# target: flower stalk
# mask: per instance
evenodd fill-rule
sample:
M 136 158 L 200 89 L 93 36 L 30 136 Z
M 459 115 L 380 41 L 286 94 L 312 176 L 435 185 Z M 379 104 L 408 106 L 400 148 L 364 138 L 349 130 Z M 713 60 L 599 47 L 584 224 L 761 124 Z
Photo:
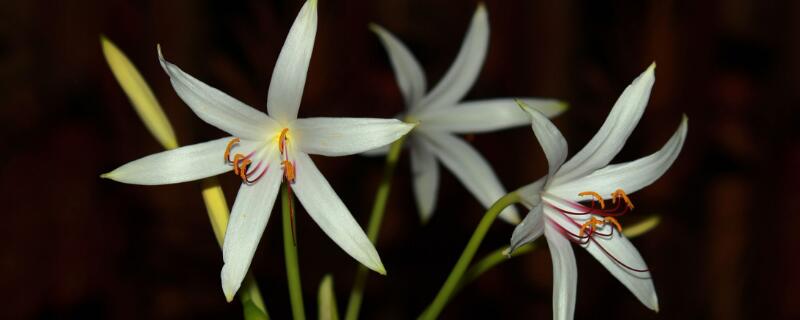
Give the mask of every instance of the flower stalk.
M 419 319 L 436 319 L 443 309 L 446 304 L 459 287 L 459 284 L 483 239 L 494 221 L 505 208 L 521 201 L 517 192 L 512 192 L 497 200 L 489 209 L 482 218 L 459 259 L 456 263 L 444 284 L 432 302 L 424 312 L 420 315 Z
M 284 252 L 290 300 L 293 318 L 300 320 L 305 319 L 305 316 L 299 266 L 296 243 L 293 235 L 292 214 L 291 209 L 293 200 L 291 197 L 288 182 L 283 184 L 281 195 L 282 209 L 282 224 Z
M 367 232 L 367 236 L 372 243 L 376 244 L 378 237 L 390 191 L 392 178 L 404 144 L 406 137 L 405 135 L 391 144 L 389 152 L 386 158 L 386 162 L 381 182 L 379 184 L 369 221 Z M 363 292 L 369 271 L 365 266 L 359 265 L 355 276 L 353 288 L 350 295 L 345 316 L 345 320 L 354 320 L 358 319 L 363 298 Z

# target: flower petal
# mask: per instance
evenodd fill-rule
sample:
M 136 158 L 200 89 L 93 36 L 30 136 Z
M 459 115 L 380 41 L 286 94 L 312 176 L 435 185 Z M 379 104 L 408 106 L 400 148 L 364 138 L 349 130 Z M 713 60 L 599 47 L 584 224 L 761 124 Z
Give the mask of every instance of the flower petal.
M 573 319 L 576 299 L 577 275 L 577 267 L 574 254 L 569 240 L 555 227 L 551 221 L 545 225 L 545 234 L 552 258 L 553 272 L 553 319 L 560 319 L 569 320 Z
M 381 274 L 385 274 L 385 269 L 375 248 L 349 211 L 307 154 L 301 152 L 297 152 L 293 155 L 296 162 L 296 180 L 292 186 L 295 194 L 311 217 L 328 236 L 347 253 L 365 266 Z
M 439 179 L 439 166 L 432 151 L 425 144 L 412 140 L 412 146 L 410 150 L 411 167 L 413 183 L 413 189 L 420 217 L 423 223 L 426 223 L 432 215 L 434 210 L 438 193 Z
M 688 128 L 688 120 L 685 115 L 679 127 L 668 142 L 658 151 L 650 155 L 631 162 L 609 165 L 590 174 L 584 178 L 571 181 L 563 184 L 553 185 L 549 191 L 565 199 L 570 199 L 574 201 L 586 200 L 578 196 L 581 191 L 591 190 L 597 192 L 601 195 L 609 195 L 617 189 L 621 189 L 630 194 L 635 192 L 651 184 L 663 175 L 672 164 L 679 154 L 686 137 Z
M 507 193 L 488 163 L 476 150 L 461 139 L 447 133 L 442 133 L 419 131 L 419 141 L 426 144 L 442 162 L 477 199 L 485 208 L 489 207 L 497 200 Z M 503 220 L 516 224 L 520 221 L 517 211 L 513 206 L 509 206 L 499 215 Z
M 362 155 L 371 157 L 380 156 L 384 156 L 389 153 L 390 145 L 385 145 L 380 147 L 365 151 L 360 154 Z
M 158 54 L 162 67 L 169 76 L 173 87 L 182 100 L 193 110 L 196 115 L 206 122 L 234 136 L 250 139 L 262 139 L 265 134 L 276 127 L 276 123 L 265 114 L 196 79 L 173 64 L 165 60 L 159 46 Z
M 387 30 L 376 24 L 370 24 L 370 29 L 379 37 L 387 52 L 395 74 L 396 79 L 404 98 L 407 106 L 413 106 L 424 96 L 426 88 L 426 80 L 424 72 L 419 63 L 407 47 L 403 43 Z
M 534 241 L 544 233 L 544 219 L 542 208 L 542 203 L 540 203 L 530 210 L 521 223 L 516 226 L 514 230 L 510 241 L 509 254 L 519 247 L 523 245 Z
M 513 99 L 507 98 L 493 99 L 463 102 L 451 108 L 439 108 L 419 117 L 422 125 L 431 130 L 440 130 L 455 133 L 480 133 L 501 130 L 530 123 L 527 115 L 520 109 Z M 526 98 L 520 100 L 530 107 L 541 112 L 550 119 L 567 109 L 566 103 L 552 99 L 544 99 Z
M 232 166 L 224 161 L 224 152 L 231 137 L 219 139 L 197 144 L 182 147 L 150 155 L 128 163 L 108 173 L 102 175 L 101 177 L 125 183 L 144 185 L 157 185 L 177 183 L 196 180 L 219 174 L 231 170 Z M 241 142 L 248 150 L 256 144 L 245 140 Z
M 308 0 L 302 7 L 291 28 L 275 65 L 269 87 L 267 103 L 269 115 L 284 124 L 296 119 L 304 88 L 309 64 L 315 39 L 317 24 L 317 5 L 316 0 Z
M 532 208 L 538 205 L 541 201 L 542 194 L 544 185 L 547 181 L 547 175 L 533 182 L 520 188 L 516 191 L 522 199 L 522 203 L 529 208 Z
M 647 104 L 655 79 L 654 73 L 655 62 L 650 67 L 632 82 L 621 95 L 602 126 L 588 144 L 567 162 L 553 179 L 555 183 L 563 183 L 583 176 L 606 165 L 614 158 L 624 145 L 629 136 L 638 123 Z
M 553 123 L 548 120 L 543 114 L 520 103 L 520 107 L 530 115 L 531 124 L 533 131 L 543 150 L 548 161 L 549 168 L 548 171 L 548 177 L 552 177 L 559 169 L 566 159 L 567 155 L 567 143 L 563 136 Z
M 466 35 L 460 50 L 454 62 L 444 76 L 425 98 L 420 101 L 419 106 L 427 111 L 440 107 L 452 106 L 463 97 L 475 82 L 480 71 L 487 51 L 489 38 L 489 28 L 487 12 L 483 3 L 479 5 L 472 19 L 471 25 Z M 421 108 L 419 112 L 425 112 Z
M 264 176 L 253 184 L 242 184 L 235 200 L 225 236 L 223 246 L 223 257 L 224 265 L 221 271 L 221 278 L 223 291 L 228 301 L 231 301 L 238 290 L 246 274 L 272 211 L 282 178 L 282 173 L 277 156 L 278 152 L 274 148 L 269 151 L 265 159 L 269 166 Z
M 395 119 L 355 118 L 305 118 L 296 120 L 293 126 L 300 150 L 305 153 L 329 156 L 343 156 L 371 150 L 389 144 L 409 132 L 416 125 L 405 123 Z
M 641 273 L 630 269 L 632 268 L 646 270 L 647 266 L 640 254 L 627 238 L 615 232 L 612 237 L 593 237 L 594 241 L 590 241 L 582 245 L 590 253 L 613 275 L 635 295 L 644 305 L 652 310 L 658 311 L 658 300 L 649 270 Z M 612 229 L 611 226 L 606 225 L 604 228 Z M 600 232 L 607 232 L 605 229 Z

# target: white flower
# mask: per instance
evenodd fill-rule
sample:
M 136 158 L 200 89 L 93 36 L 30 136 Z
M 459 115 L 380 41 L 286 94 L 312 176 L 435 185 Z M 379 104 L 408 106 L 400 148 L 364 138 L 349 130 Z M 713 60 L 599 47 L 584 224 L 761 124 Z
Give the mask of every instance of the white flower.
M 288 35 L 273 72 L 268 94 L 268 115 L 261 112 L 199 81 L 164 59 L 159 48 L 159 59 L 178 95 L 202 120 L 228 133 L 232 136 L 151 155 L 124 165 L 103 176 L 120 182 L 147 185 L 169 184 L 200 179 L 233 170 L 243 180 L 234 204 L 223 247 L 222 288 L 228 300 L 232 299 L 248 269 L 271 212 L 282 180 L 290 184 L 291 188 L 310 216 L 331 239 L 356 260 L 373 270 L 386 274 L 377 252 L 349 211 L 314 164 L 308 154 L 340 156 L 358 153 L 388 144 L 407 133 L 413 126 L 393 119 L 323 118 L 296 119 L 316 32 L 317 20 L 316 1 L 310 0 L 302 7 Z
M 371 29 L 379 36 L 387 51 L 406 105 L 405 120 L 419 124 L 409 137 L 414 191 L 419 212 L 423 221 L 427 221 L 434 211 L 439 180 L 438 158 L 478 200 L 486 208 L 507 193 L 486 160 L 473 147 L 455 135 L 489 132 L 527 124 L 529 119 L 510 98 L 504 98 L 464 102 L 459 102 L 469 90 L 477 78 L 487 51 L 489 38 L 489 27 L 486 8 L 481 3 L 476 11 L 457 57 L 440 82 L 426 95 L 426 80 L 423 70 L 413 55 L 396 37 L 380 26 L 372 25 Z M 556 100 L 527 98 L 521 100 L 552 118 L 566 109 L 566 105 Z M 507 207 L 500 216 L 507 221 L 518 224 L 519 218 L 515 207 Z M 389 148 L 380 148 L 366 154 L 384 154 Z
M 671 139 L 656 153 L 631 162 L 608 165 L 621 149 L 643 113 L 655 80 L 653 64 L 623 92 L 601 128 L 588 144 L 569 161 L 565 161 L 567 157 L 567 144 L 560 132 L 546 117 L 534 110 L 523 108 L 530 114 L 533 130 L 544 151 L 549 164 L 548 175 L 518 190 L 525 205 L 532 209 L 514 231 L 511 240 L 511 250 L 532 241 L 544 234 L 547 240 L 553 261 L 554 293 L 554 319 L 573 319 L 577 280 L 577 268 L 570 242 L 575 243 L 588 251 L 639 299 L 648 308 L 658 311 L 658 301 L 649 271 L 642 257 L 629 241 L 620 233 L 621 227 L 615 218 L 631 210 L 633 206 L 627 195 L 653 183 L 669 168 L 680 152 L 687 133 L 688 120 L 685 116 Z M 609 196 L 612 201 L 607 205 L 600 195 Z M 581 202 L 591 200 L 591 204 Z

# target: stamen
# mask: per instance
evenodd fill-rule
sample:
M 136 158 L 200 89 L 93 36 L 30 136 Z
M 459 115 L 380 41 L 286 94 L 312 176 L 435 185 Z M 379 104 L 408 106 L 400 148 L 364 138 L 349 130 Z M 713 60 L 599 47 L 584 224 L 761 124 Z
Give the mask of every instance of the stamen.
M 247 181 L 247 166 L 251 164 L 252 160 L 246 158 L 241 161 L 240 160 L 239 175 L 243 181 Z
M 270 166 L 266 166 L 263 171 L 262 169 L 256 178 L 253 179 L 250 179 L 250 175 L 251 176 L 257 171 L 258 171 L 262 164 L 260 161 L 250 172 L 246 174 L 246 179 L 243 179 L 245 183 L 250 184 L 252 184 L 259 180 L 266 173 Z
M 599 202 L 601 209 L 605 209 L 604 199 L 597 192 L 591 191 L 583 191 L 585 192 L 581 192 L 577 195 L 582 196 L 591 196 L 593 197 L 592 201 L 592 205 L 594 208 L 595 201 Z
M 286 177 L 287 182 L 292 183 L 294 182 L 295 178 L 295 167 L 293 163 L 287 160 L 283 160 L 282 163 L 284 167 L 285 179 Z
M 602 220 L 596 219 L 593 215 L 589 220 L 582 225 L 579 231 L 579 237 L 583 237 L 585 233 L 586 229 L 589 229 L 589 234 L 587 235 L 590 235 L 595 231 L 598 226 L 602 226 L 604 223 Z
M 279 138 L 279 149 L 281 154 L 284 154 L 285 152 L 285 144 L 287 133 L 289 129 L 288 128 L 284 128 L 281 132 Z
M 227 162 L 232 162 L 230 159 L 230 152 L 234 145 L 240 142 L 240 139 L 238 138 L 233 138 L 228 143 L 224 153 L 224 157 Z
M 605 217 L 603 221 L 605 223 L 610 223 L 614 225 L 618 231 L 618 232 L 622 232 L 622 228 L 618 221 L 613 217 Z
M 629 198 L 626 194 L 622 189 L 617 189 L 616 191 L 612 192 L 611 197 L 612 195 L 612 203 L 614 203 L 615 204 L 618 198 L 621 198 L 625 203 L 628 207 L 630 210 L 634 209 L 634 206 Z
M 622 189 L 618 189 L 611 194 L 613 207 L 606 209 L 603 205 L 604 201 L 600 195 L 595 192 L 589 191 L 579 193 L 579 196 L 593 196 L 591 208 L 576 202 L 567 201 L 572 206 L 566 209 L 563 206 L 549 205 L 558 212 L 567 220 L 566 225 L 561 225 L 562 222 L 553 220 L 553 225 L 559 228 L 561 233 L 572 242 L 582 245 L 593 243 L 607 256 L 620 266 L 630 271 L 644 273 L 650 270 L 646 268 L 640 269 L 627 264 L 615 256 L 604 246 L 600 240 L 612 237 L 614 233 L 614 229 L 621 233 L 622 229 L 621 225 L 615 217 L 622 216 L 634 208 L 630 199 Z M 572 217 L 580 215 L 589 215 L 588 219 L 581 225 Z M 599 232 L 600 228 L 607 224 L 614 225 L 608 232 Z M 576 234 L 566 227 L 570 225 L 580 228 Z M 601 204 L 601 209 L 595 208 L 594 202 L 598 200 Z
M 244 155 L 240 154 L 236 154 L 234 157 L 233 162 L 234 173 L 237 175 L 240 175 L 239 170 L 240 172 L 240 169 L 239 162 L 244 159 L 245 159 Z

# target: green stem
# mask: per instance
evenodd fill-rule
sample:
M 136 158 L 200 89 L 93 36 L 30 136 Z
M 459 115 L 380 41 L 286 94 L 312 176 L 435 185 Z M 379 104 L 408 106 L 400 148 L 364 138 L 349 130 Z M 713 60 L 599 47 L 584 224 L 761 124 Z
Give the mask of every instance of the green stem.
M 474 264 L 467 270 L 454 291 L 455 294 L 465 286 L 475 280 L 488 270 L 509 259 L 532 251 L 537 248 L 535 243 L 529 243 L 519 247 L 509 256 L 506 253 L 508 249 L 508 245 L 495 250 Z
M 424 312 L 420 315 L 419 319 L 436 319 L 457 288 L 461 279 L 480 245 L 486 233 L 494 221 L 504 208 L 519 202 L 520 198 L 515 191 L 504 196 L 495 202 L 484 215 L 450 274 L 442 287 L 433 301 Z
M 376 243 L 385 211 L 386 205 L 390 191 L 391 181 L 406 137 L 403 136 L 392 144 L 386 158 L 386 162 L 382 179 L 377 191 L 372 211 L 370 217 L 367 232 L 368 237 L 373 244 Z M 367 268 L 359 264 L 354 281 L 354 285 L 350 295 L 345 317 L 346 320 L 356 320 L 359 315 L 360 309 L 363 299 L 363 292 L 369 272 Z
M 270 319 L 262 297 L 255 279 L 249 271 L 245 278 L 242 288 L 239 293 L 239 297 L 245 309 L 245 320 L 251 320 L 262 319 L 266 320 Z M 255 310 L 249 310 L 251 306 L 255 308 Z
M 297 320 L 305 319 L 300 273 L 296 245 L 294 241 L 291 212 L 293 206 L 290 191 L 290 187 L 288 183 L 284 183 L 282 190 L 282 225 L 283 237 L 285 260 L 290 299 L 293 318 Z

